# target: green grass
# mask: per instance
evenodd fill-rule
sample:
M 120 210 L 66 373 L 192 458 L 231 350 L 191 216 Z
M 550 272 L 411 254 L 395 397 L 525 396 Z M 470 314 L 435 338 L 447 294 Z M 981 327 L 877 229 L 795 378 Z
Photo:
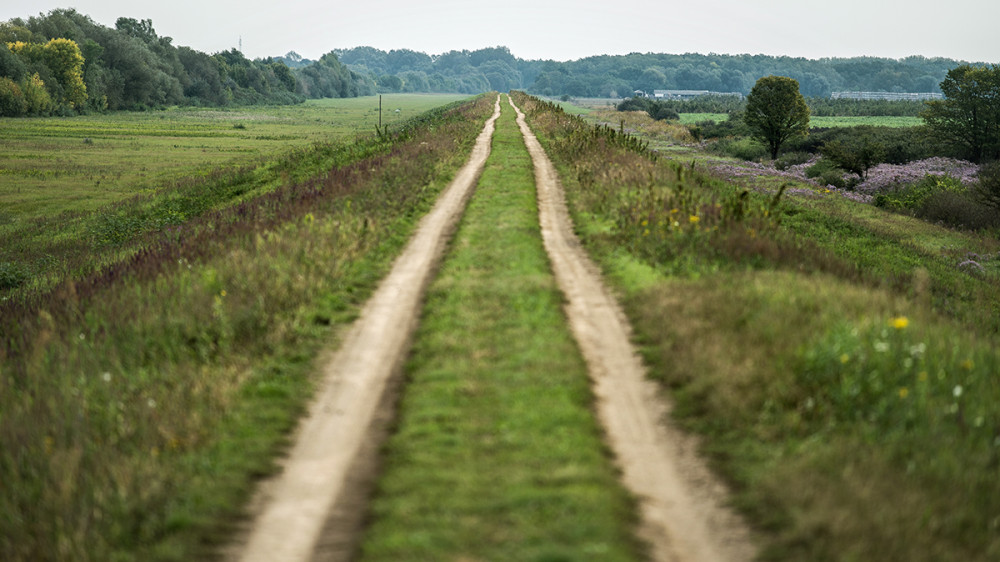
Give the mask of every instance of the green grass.
M 769 203 L 786 178 L 757 178 L 756 190 L 740 197 L 741 187 L 712 180 L 692 169 L 708 159 L 687 153 L 681 163 L 580 143 L 572 122 L 526 102 L 529 118 L 559 169 L 582 241 L 621 294 L 652 375 L 675 397 L 677 420 L 704 436 L 704 450 L 718 470 L 732 482 L 735 500 L 757 530 L 764 560 L 992 560 L 1000 556 L 1000 516 L 994 498 L 1000 497 L 996 473 L 1000 460 L 1000 400 L 997 323 L 1000 277 L 991 261 L 986 273 L 970 274 L 956 268 L 967 252 L 997 255 L 998 240 L 947 229 L 829 195 L 785 196 L 777 207 Z
M 915 116 L 840 116 L 836 117 L 810 116 L 810 127 L 817 128 L 850 127 L 865 125 L 870 126 L 901 128 L 919 126 L 924 124 L 923 118 Z
M 680 122 L 685 125 L 694 124 L 705 121 L 723 122 L 728 120 L 728 114 L 724 113 L 680 113 Z
M 0 266 L 15 273 L 0 289 L 41 290 L 63 278 L 82 275 L 135 251 L 134 241 L 148 232 L 176 226 L 205 211 L 222 208 L 289 183 L 319 174 L 373 146 L 369 140 L 345 147 L 344 142 L 372 134 L 378 121 L 378 97 L 335 100 L 319 100 L 296 106 L 259 107 L 228 110 L 178 109 L 161 112 L 123 113 L 69 118 L 3 119 L 5 137 L 0 142 L 0 237 L 13 242 L 0 248 Z M 457 96 L 397 95 L 383 97 L 383 123 L 395 127 L 426 110 L 455 100 Z
M 283 185 L 229 208 L 185 220 L 182 230 L 144 239 L 143 251 L 99 274 L 64 283 L 37 301 L 0 303 L 0 413 L 0 549 L 6 560 L 188 560 L 209 558 L 238 519 L 257 477 L 274 470 L 274 459 L 312 391 L 318 352 L 332 345 L 386 271 L 420 218 L 465 159 L 493 103 L 485 98 L 427 114 L 403 127 L 407 132 L 386 140 L 383 150 L 347 161 L 320 177 Z M 290 178 L 302 174 L 317 163 L 308 160 L 289 170 Z
M 836 117 L 816 116 L 810 116 L 810 127 L 817 128 L 851 127 L 864 125 L 873 126 L 895 127 L 897 128 L 918 126 L 923 124 L 923 120 L 919 117 L 911 116 L 840 116 Z M 680 113 L 680 120 L 681 124 L 694 124 L 704 121 L 711 121 L 722 122 L 728 120 L 728 114 L 722 113 Z
M 6 223 L 52 217 L 63 212 L 87 212 L 135 194 L 155 190 L 174 181 L 221 167 L 236 167 L 316 142 L 337 140 L 373 132 L 378 120 L 378 97 L 312 100 L 300 105 L 227 109 L 174 108 L 166 111 L 122 112 L 66 118 L 0 118 L 4 134 L 0 142 L 0 203 Z M 383 123 L 394 124 L 435 107 L 467 96 L 395 95 L 383 97 Z
M 586 370 L 562 312 L 562 297 L 550 272 L 539 229 L 531 162 L 509 106 L 504 102 L 489 161 L 436 281 L 430 288 L 406 376 L 397 430 L 385 448 L 385 466 L 372 507 L 372 523 L 364 542 L 362 560 L 635 560 L 639 550 L 630 532 L 635 519 L 630 500 L 621 487 L 592 412 L 592 400 Z

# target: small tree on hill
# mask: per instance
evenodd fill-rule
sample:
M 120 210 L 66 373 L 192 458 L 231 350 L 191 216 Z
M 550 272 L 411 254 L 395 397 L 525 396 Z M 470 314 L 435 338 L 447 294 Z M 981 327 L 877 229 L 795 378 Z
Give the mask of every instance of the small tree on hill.
M 768 76 L 759 79 L 748 96 L 744 118 L 753 138 L 760 141 L 769 148 L 772 159 L 776 158 L 781 145 L 792 137 L 808 135 L 810 112 L 805 100 L 799 91 L 799 83 L 792 78 L 777 76 Z
M 880 141 L 875 140 L 870 128 L 859 127 L 854 130 L 852 135 L 842 140 L 834 140 L 825 143 L 821 149 L 823 156 L 830 159 L 839 167 L 851 173 L 857 174 L 859 180 L 863 181 L 867 179 L 869 170 L 885 160 L 887 153 L 885 146 Z

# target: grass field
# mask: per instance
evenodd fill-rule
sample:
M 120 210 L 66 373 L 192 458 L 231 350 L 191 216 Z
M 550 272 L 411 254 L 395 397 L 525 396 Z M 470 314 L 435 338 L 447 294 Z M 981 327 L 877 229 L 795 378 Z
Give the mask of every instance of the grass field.
M 541 106 L 528 106 L 529 118 L 561 173 L 579 233 L 622 296 L 653 374 L 675 398 L 677 420 L 706 437 L 705 452 L 734 486 L 735 500 L 757 529 L 764 560 L 993 560 L 1000 556 L 1000 513 L 993 498 L 1000 497 L 996 471 L 1000 463 L 1000 364 L 997 357 L 1000 305 L 1000 274 L 992 261 L 1000 258 L 1000 242 L 992 237 L 953 231 L 799 186 L 782 177 L 763 181 L 751 191 L 710 178 L 695 169 L 703 165 L 690 151 L 679 162 L 622 149 Z M 991 265 L 981 273 L 964 271 L 957 265 L 972 252 Z M 779 196 L 783 187 L 806 190 Z
M 397 429 L 385 449 L 385 467 L 373 505 L 372 522 L 364 544 L 361 560 L 637 560 L 640 547 L 630 533 L 636 516 L 605 449 L 594 415 L 586 368 L 562 312 L 562 296 L 555 283 L 541 239 L 532 165 L 510 106 L 505 101 L 493 142 L 492 154 L 437 279 L 430 288 L 406 376 Z
M 129 112 L 61 118 L 2 118 L 0 126 L 4 132 L 0 145 L 0 229 L 13 223 L 51 217 L 62 212 L 86 212 L 135 194 L 155 190 L 178 179 L 203 174 L 220 167 L 237 167 L 298 147 L 372 133 L 378 122 L 378 97 L 361 98 L 312 100 L 300 105 L 225 109 L 175 108 L 164 111 Z M 383 96 L 383 123 L 398 123 L 436 106 L 468 96 L 397 94 Z
M 889 127 L 910 127 L 922 125 L 924 121 L 919 117 L 901 116 L 850 116 L 836 117 L 810 116 L 810 127 L 815 128 L 850 127 L 863 125 Z M 680 120 L 681 124 L 693 124 L 704 121 L 712 121 L 720 122 L 728 120 L 728 115 L 723 113 L 680 113 Z
M 317 352 L 336 343 L 337 333 L 352 319 L 438 193 L 464 161 L 493 103 L 482 97 L 471 103 L 423 114 L 384 139 L 361 138 L 298 154 L 322 159 L 301 158 L 285 164 L 288 176 L 305 178 L 189 219 L 171 229 L 142 236 L 139 250 L 95 273 L 61 283 L 36 299 L 0 301 L 0 453 L 0 548 L 5 560 L 187 560 L 208 558 L 239 516 L 257 477 L 274 470 L 273 460 L 311 393 Z M 308 175 L 325 161 L 337 164 L 316 177 Z
M 373 134 L 379 118 L 377 97 L 340 100 L 318 100 L 295 106 L 258 107 L 227 110 L 189 109 L 63 118 L 3 119 L 4 137 L 0 142 L 0 237 L 10 242 L 0 247 L 0 300 L 5 289 L 45 288 L 65 276 L 78 275 L 120 258 L 133 240 L 147 232 L 180 225 L 192 215 L 218 208 L 324 171 L 339 157 L 331 153 L 331 144 Z M 464 97 L 428 95 L 383 96 L 383 124 L 399 124 L 429 109 Z

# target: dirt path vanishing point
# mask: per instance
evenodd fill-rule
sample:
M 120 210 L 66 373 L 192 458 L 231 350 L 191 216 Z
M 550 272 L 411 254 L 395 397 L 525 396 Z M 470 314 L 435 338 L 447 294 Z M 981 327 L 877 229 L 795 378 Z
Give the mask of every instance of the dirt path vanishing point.
M 385 415 L 380 410 L 405 357 L 419 315 L 421 299 L 482 171 L 490 150 L 495 123 L 500 114 L 500 99 L 498 95 L 493 114 L 478 137 L 469 160 L 458 173 L 432 209 L 420 222 L 415 234 L 347 334 L 339 350 L 328 364 L 316 398 L 299 428 L 294 445 L 283 465 L 283 471 L 262 486 L 261 496 L 254 501 L 262 505 L 243 543 L 232 547 L 231 558 L 248 562 L 288 562 L 312 559 L 327 521 L 336 516 L 337 505 L 353 501 L 345 496 L 354 492 L 349 484 L 357 476 L 359 457 L 377 455 L 377 449 L 368 438 L 378 417 Z M 323 556 L 335 559 L 350 556 L 349 552 L 329 552 L 354 548 L 349 538 L 332 545 L 324 535 Z M 348 506 L 343 506 L 340 511 L 357 511 Z
M 747 529 L 739 518 L 723 505 L 726 493 L 697 455 L 695 441 L 670 425 L 667 416 L 669 409 L 654 383 L 645 378 L 645 370 L 630 342 L 630 327 L 615 300 L 603 285 L 599 272 L 583 250 L 574 232 L 562 189 L 553 166 L 525 121 L 525 116 L 510 100 L 534 165 L 542 234 L 557 282 L 567 299 L 566 310 L 572 330 L 585 357 L 594 386 L 599 418 L 622 472 L 625 485 L 639 500 L 641 511 L 640 536 L 650 544 L 653 559 L 667 562 L 739 562 L 752 559 L 754 554 Z

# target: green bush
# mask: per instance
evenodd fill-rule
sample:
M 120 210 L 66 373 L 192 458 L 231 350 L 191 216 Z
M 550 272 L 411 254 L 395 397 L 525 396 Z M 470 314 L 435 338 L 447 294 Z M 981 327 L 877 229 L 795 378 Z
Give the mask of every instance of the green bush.
M 9 78 L 5 77 L 0 77 L 0 116 L 13 117 L 24 115 L 27 110 L 27 104 L 22 91 L 18 84 Z
M 717 141 L 709 146 L 710 151 L 719 154 L 733 157 L 748 161 L 759 161 L 769 157 L 769 152 L 765 146 L 746 137 L 738 138 L 725 138 Z
M 884 150 L 884 161 L 893 164 L 902 164 L 935 156 L 950 156 L 953 152 L 930 137 L 924 127 L 911 127 L 899 128 L 875 126 L 859 126 L 855 127 L 839 127 L 824 129 L 812 129 L 808 136 L 790 140 L 786 144 L 786 150 L 808 152 L 814 154 L 819 153 L 824 145 L 838 141 L 849 144 L 864 135 L 871 143 L 881 145 Z
M 978 182 L 975 188 L 974 193 L 978 201 L 984 205 L 992 209 L 993 213 L 1000 213 L 1000 161 L 988 163 L 982 166 L 977 174 Z
M 803 164 L 807 162 L 812 158 L 812 154 L 802 151 L 795 151 L 782 154 L 775 162 L 775 167 L 780 170 L 785 170 L 792 166 Z
M 922 219 L 934 222 L 939 222 L 951 227 L 972 230 L 982 230 L 1000 226 L 1000 216 L 992 209 L 983 205 L 974 199 L 969 192 L 940 191 L 929 195 L 915 214 Z
M 923 209 L 926 201 L 933 195 L 944 192 L 949 192 L 955 194 L 967 194 L 967 189 L 961 181 L 946 175 L 932 175 L 928 174 L 921 180 L 912 184 L 902 185 L 893 190 L 879 194 L 874 198 L 873 202 L 876 206 L 901 211 L 907 211 L 917 214 Z
M 10 262 L 0 262 L 0 290 L 12 289 L 22 285 L 28 280 L 29 274 L 22 265 Z

